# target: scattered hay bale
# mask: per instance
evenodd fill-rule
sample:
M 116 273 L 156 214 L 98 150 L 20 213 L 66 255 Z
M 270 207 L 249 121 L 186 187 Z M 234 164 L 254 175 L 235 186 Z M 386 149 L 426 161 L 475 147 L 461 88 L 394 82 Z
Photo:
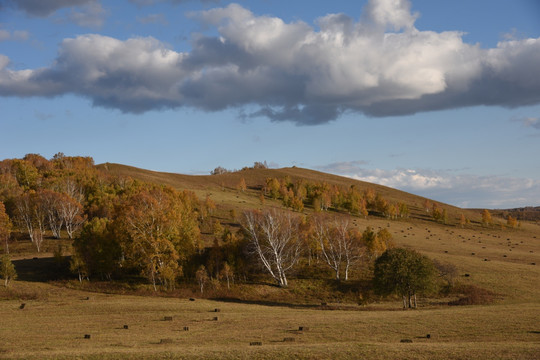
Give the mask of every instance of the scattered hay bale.
M 260 341 L 254 341 L 249 343 L 251 347 L 252 346 L 262 346 L 262 342 Z
M 27 304 L 23 303 L 19 306 L 19 309 L 24 309 L 26 305 Z
M 89 334 L 85 334 L 84 337 L 84 339 L 90 339 L 91 337 L 91 335 Z
M 285 337 L 283 340 L 283 342 L 294 342 L 297 340 L 293 337 Z
M 401 339 L 400 342 L 403 343 L 411 343 L 413 342 L 412 339 Z
M 173 319 L 173 317 L 171 316 L 165 316 L 164 319 L 164 321 L 172 321 Z

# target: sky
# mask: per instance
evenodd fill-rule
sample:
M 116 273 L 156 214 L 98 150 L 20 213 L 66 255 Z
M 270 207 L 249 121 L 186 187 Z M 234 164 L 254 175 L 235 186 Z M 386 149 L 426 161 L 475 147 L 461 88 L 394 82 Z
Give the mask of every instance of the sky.
M 95 163 L 114 162 L 157 171 L 190 174 L 209 174 L 217 165 L 233 170 L 264 160 L 272 167 L 299 166 L 389 186 L 453 205 L 471 208 L 509 208 L 540 205 L 540 0 L 362 0 L 306 1 L 258 0 L 233 2 L 222 0 L 0 0 L 0 159 L 19 158 L 34 152 L 50 159 L 56 153 L 94 157 Z

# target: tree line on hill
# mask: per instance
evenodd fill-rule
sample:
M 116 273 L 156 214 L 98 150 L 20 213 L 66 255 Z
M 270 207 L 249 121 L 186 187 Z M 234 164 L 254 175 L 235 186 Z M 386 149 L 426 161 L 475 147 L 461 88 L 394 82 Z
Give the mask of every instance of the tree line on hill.
M 239 231 L 223 226 L 216 220 L 211 220 L 217 205 L 208 197 L 201 201 L 192 191 L 178 191 L 171 187 L 142 182 L 127 177 L 113 176 L 99 171 L 90 157 L 73 157 L 58 153 L 50 161 L 37 154 L 28 154 L 22 159 L 8 159 L 0 162 L 0 235 L 5 253 L 9 254 L 11 232 L 25 233 L 39 253 L 46 237 L 72 239 L 70 269 L 81 282 L 90 279 L 108 280 L 142 276 L 156 289 L 173 289 L 180 281 L 197 282 L 202 292 L 208 282 L 226 281 L 228 287 L 236 281 L 245 280 L 261 270 L 269 275 L 278 286 L 288 286 L 287 276 L 302 262 L 303 266 L 322 265 L 331 271 L 336 280 L 349 280 L 352 268 L 374 263 L 394 247 L 391 234 L 385 229 L 375 230 L 368 226 L 363 232 L 355 228 L 346 217 L 332 215 L 331 210 L 367 217 L 369 213 L 387 216 L 409 216 L 406 204 L 391 204 L 372 190 L 360 192 L 353 186 L 348 189 L 300 180 L 268 178 L 261 191 L 262 198 L 281 200 L 285 207 L 301 212 L 304 206 L 311 206 L 316 211 L 309 216 L 275 208 L 247 211 L 243 214 Z M 394 290 L 411 298 L 424 284 L 417 279 L 418 285 L 404 285 Z M 8 281 L 16 276 L 6 254 L 2 259 L 2 277 Z M 211 223 L 214 245 L 205 247 L 201 239 L 201 229 Z M 418 272 L 429 282 L 434 282 L 430 267 Z M 381 293 L 388 293 L 388 284 L 377 283 Z

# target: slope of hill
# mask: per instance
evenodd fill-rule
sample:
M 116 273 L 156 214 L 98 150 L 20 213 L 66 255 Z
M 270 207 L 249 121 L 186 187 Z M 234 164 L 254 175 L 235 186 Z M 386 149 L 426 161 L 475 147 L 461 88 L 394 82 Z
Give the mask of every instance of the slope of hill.
M 326 183 L 332 186 L 336 186 L 346 189 L 354 187 L 361 192 L 368 189 L 372 189 L 391 203 L 404 203 L 408 206 L 411 218 L 421 220 L 432 221 L 432 217 L 424 210 L 424 202 L 427 200 L 447 210 L 450 223 L 456 223 L 462 213 L 473 222 L 480 222 L 480 211 L 462 209 L 446 204 L 427 199 L 423 197 L 388 187 L 349 178 L 297 167 L 274 169 L 248 169 L 216 175 L 187 175 L 150 171 L 120 164 L 106 163 L 96 166 L 101 170 L 114 175 L 127 176 L 144 181 L 171 186 L 177 189 L 184 189 L 194 191 L 201 199 L 208 195 L 219 205 L 226 208 L 244 209 L 260 207 L 259 194 L 267 178 L 275 178 L 282 179 L 288 177 L 293 181 L 302 180 L 315 183 Z M 244 193 L 237 191 L 238 185 L 243 178 L 246 183 L 248 191 Z

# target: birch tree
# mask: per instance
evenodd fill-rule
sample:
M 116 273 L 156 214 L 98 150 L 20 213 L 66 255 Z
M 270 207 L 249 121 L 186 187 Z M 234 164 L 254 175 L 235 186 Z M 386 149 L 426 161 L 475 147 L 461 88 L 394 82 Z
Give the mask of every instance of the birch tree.
M 337 240 L 340 238 L 333 237 L 326 217 L 317 216 L 313 218 L 313 235 L 321 251 L 325 262 L 335 273 L 336 280 L 340 280 L 340 275 L 343 257 L 343 253 L 341 243 Z
M 41 198 L 40 194 L 32 191 L 22 195 L 15 202 L 17 213 L 17 218 L 22 227 L 26 228 L 31 241 L 35 246 L 38 252 L 40 252 L 46 230 L 46 221 L 47 217 L 46 210 Z
M 195 222 L 195 214 L 191 209 L 191 204 L 198 200 L 185 193 L 178 193 L 171 188 L 152 187 L 140 190 L 139 192 L 128 197 L 119 209 L 119 215 L 117 219 L 118 236 L 124 236 L 122 244 L 125 255 L 136 267 L 140 268 L 156 290 L 158 282 L 166 288 L 173 288 L 177 277 L 181 274 L 182 270 L 179 261 L 185 259 L 187 254 L 194 251 L 194 243 L 198 240 L 199 232 Z
M 43 203 L 46 213 L 49 227 L 52 233 L 54 238 L 59 239 L 61 236 L 61 230 L 63 226 L 64 222 L 64 218 L 61 214 L 60 206 L 62 195 L 54 191 L 48 190 L 43 190 L 42 195 L 42 199 Z
M 81 227 L 85 220 L 85 217 L 83 213 L 83 208 L 81 204 L 75 199 L 66 194 L 60 199 L 59 204 L 59 213 L 64 222 L 65 226 L 69 238 L 72 239 L 74 232 L 78 230 Z
M 365 248 L 362 243 L 362 237 L 355 230 L 351 228 L 348 219 L 335 219 L 331 221 L 324 217 L 316 217 L 314 221 L 314 235 L 316 238 L 325 262 L 328 266 L 334 270 L 337 280 L 341 280 L 341 271 L 344 270 L 344 279 L 348 281 L 350 268 L 361 260 L 365 253 Z
M 300 242 L 297 237 L 299 221 L 289 213 L 273 209 L 261 211 L 249 211 L 245 212 L 245 220 L 243 225 L 249 236 L 249 240 L 253 251 L 258 257 L 263 266 L 280 287 L 286 287 L 288 284 L 286 274 L 298 261 L 300 254 Z

